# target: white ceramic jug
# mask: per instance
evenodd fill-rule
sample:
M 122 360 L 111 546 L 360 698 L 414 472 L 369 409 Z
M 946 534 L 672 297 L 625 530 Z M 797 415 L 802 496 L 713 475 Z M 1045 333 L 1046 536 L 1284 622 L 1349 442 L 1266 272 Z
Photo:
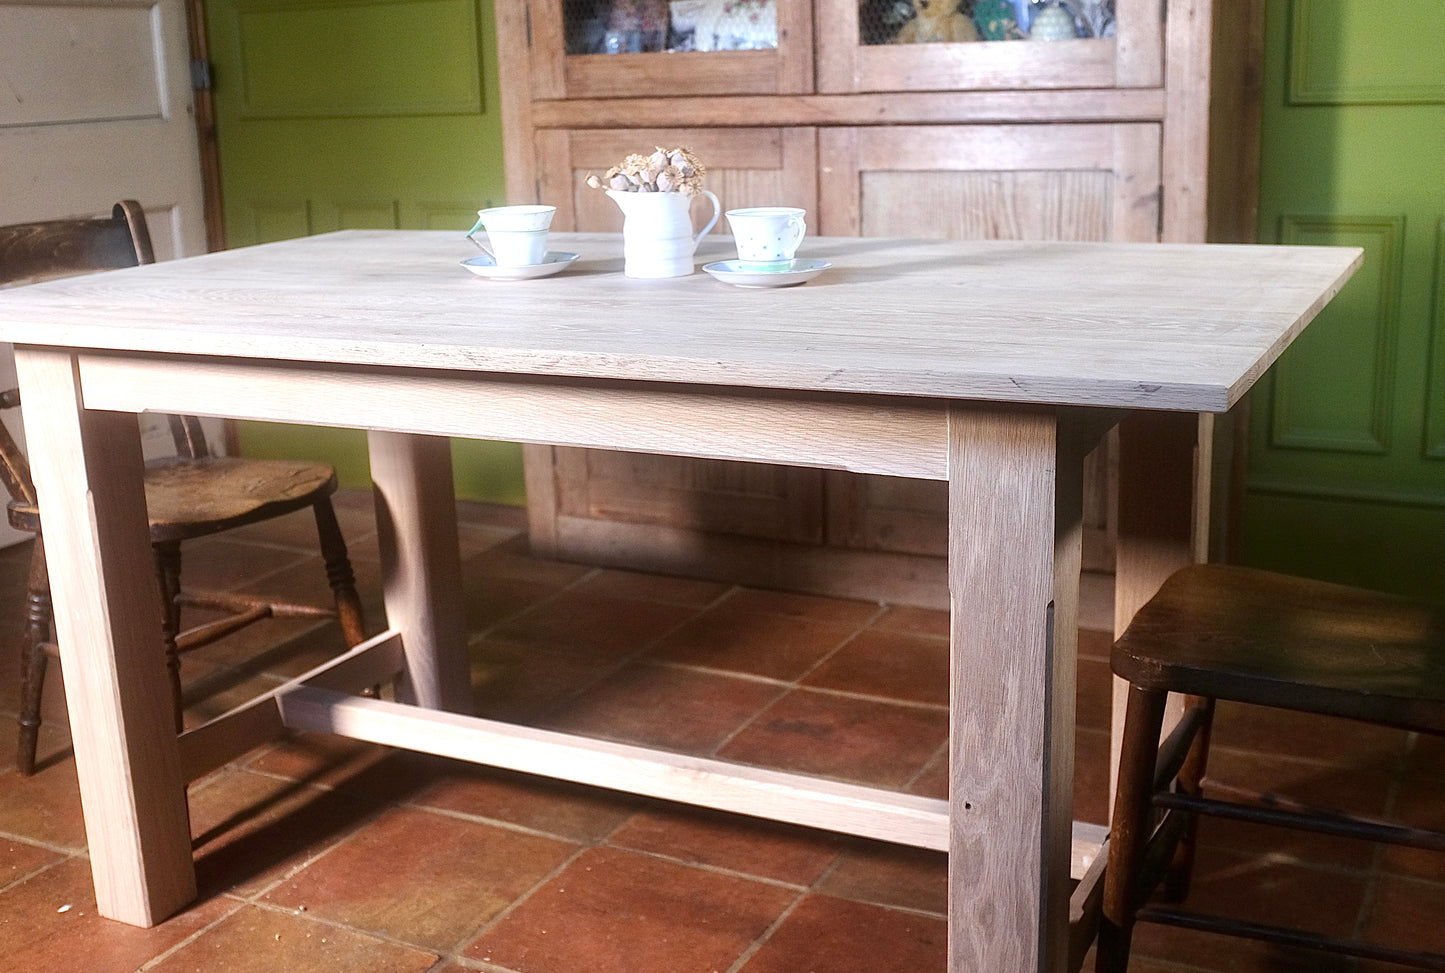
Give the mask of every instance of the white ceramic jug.
M 717 196 L 704 190 L 698 195 L 711 201 L 713 213 L 701 232 L 693 233 L 689 207 L 694 197 L 679 193 L 655 192 L 623 192 L 608 190 L 606 194 L 615 200 L 624 213 L 624 260 L 626 276 L 640 278 L 663 278 L 689 275 L 695 271 L 693 257 L 699 241 L 713 228 L 719 218 L 720 208 Z

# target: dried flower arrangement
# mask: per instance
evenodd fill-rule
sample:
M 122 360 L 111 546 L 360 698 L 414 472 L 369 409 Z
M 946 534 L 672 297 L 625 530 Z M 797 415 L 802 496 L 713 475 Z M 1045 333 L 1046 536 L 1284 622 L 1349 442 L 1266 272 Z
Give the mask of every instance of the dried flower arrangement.
M 590 187 L 624 192 L 674 192 L 693 197 L 702 191 L 701 180 L 706 169 L 687 148 L 666 149 L 659 147 L 650 155 L 632 154 L 626 157 L 620 165 L 612 167 L 600 178 L 594 174 L 589 174 L 586 181 Z

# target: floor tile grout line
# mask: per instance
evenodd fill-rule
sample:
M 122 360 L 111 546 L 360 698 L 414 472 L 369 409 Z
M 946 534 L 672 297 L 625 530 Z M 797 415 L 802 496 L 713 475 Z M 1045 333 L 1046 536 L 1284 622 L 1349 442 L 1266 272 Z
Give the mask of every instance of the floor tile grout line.
M 360 935 L 401 946 L 436 954 L 440 964 L 459 957 L 466 944 L 450 949 L 442 949 L 352 925 L 345 921 L 270 901 L 266 898 L 302 873 L 360 837 L 362 833 L 384 815 L 402 807 L 448 816 L 443 809 L 414 806 L 407 802 L 389 802 L 368 812 L 356 824 L 319 851 L 288 869 L 273 881 L 262 885 L 249 894 L 225 893 L 241 900 L 244 905 L 264 909 L 285 915 L 300 915 L 310 920 Z M 342 790 L 341 785 L 313 782 L 308 787 L 330 793 Z M 298 778 L 266 774 L 274 780 L 293 782 Z M 533 832 L 538 836 L 557 840 L 558 836 L 541 832 Z M 578 844 L 575 840 L 562 838 L 568 844 Z
M 716 757 L 739 736 L 754 725 L 761 716 L 787 696 L 795 692 L 817 692 L 837 697 L 922 708 L 931 708 L 937 705 L 899 699 L 895 697 L 882 697 L 825 687 L 812 687 L 804 685 L 804 680 L 834 657 L 887 614 L 889 606 L 880 603 L 871 615 L 861 623 L 847 636 L 794 679 L 786 683 L 787 689 L 759 708 L 711 751 L 710 755 Z M 926 760 L 917 773 L 921 774 L 930 763 Z M 945 710 L 949 708 L 945 704 L 941 708 Z
M 789 905 L 763 932 L 750 943 L 727 969 L 726 973 L 739 973 L 787 921 L 811 892 L 806 888 L 799 891 L 799 893 Z
M 556 590 L 534 602 L 469 634 L 468 641 L 483 639 L 495 640 L 493 634 L 497 628 L 555 602 L 596 576 L 603 570 L 595 567 L 585 571 L 571 581 L 559 586 Z M 461 573 L 465 582 L 466 566 L 463 562 Z M 484 582 L 489 579 L 484 575 L 479 575 L 477 580 Z
M 792 891 L 807 892 L 812 885 L 788 881 L 729 868 L 704 862 L 690 860 L 655 850 L 613 843 L 610 839 L 605 843 L 605 847 L 668 863 L 709 874 L 752 882 L 760 885 Z M 734 816 L 745 818 L 749 816 L 738 813 Z M 818 829 L 806 829 L 828 834 Z M 798 825 L 794 827 L 804 828 L 805 826 Z M 841 855 L 841 850 L 834 855 Z
M 851 836 L 845 836 L 847 843 L 840 851 L 834 860 L 814 881 L 809 887 L 810 894 L 869 905 L 907 914 L 947 920 L 947 911 L 942 912 L 921 908 L 907 906 L 894 902 L 864 899 L 829 892 L 825 890 L 826 884 L 843 864 L 850 851 L 860 847 L 880 846 L 897 847 L 906 847 L 881 840 Z M 947 852 L 937 852 L 945 862 L 947 858 Z M 912 847 L 912 851 L 923 851 L 923 849 Z
M 244 910 L 249 905 L 244 899 L 233 896 L 225 896 L 232 899 L 234 907 L 224 912 L 219 916 L 166 949 L 157 954 L 137 968 L 136 973 L 143 973 L 156 967 L 181 951 Z
M 754 712 L 741 721 L 733 730 L 724 736 L 722 740 L 709 750 L 707 756 L 717 759 L 722 759 L 720 755 L 729 746 L 743 733 L 754 725 L 763 715 L 796 690 L 796 686 L 788 685 L 777 685 L 777 693 L 756 708 Z
M 600 842 L 580 843 L 573 853 L 567 856 L 552 869 L 542 876 L 528 889 L 517 896 L 503 908 L 462 937 L 454 947 L 447 952 L 456 955 L 464 955 L 470 947 L 478 942 L 534 897 L 554 879 L 558 877 L 587 852 L 601 846 Z
M 1281 851 L 1240 850 L 1236 845 L 1201 840 L 1200 848 L 1208 847 L 1215 852 L 1221 852 L 1253 862 L 1275 864 L 1291 868 L 1297 868 L 1323 876 L 1332 876 L 1344 879 L 1368 879 L 1372 872 L 1372 865 L 1352 865 L 1339 862 L 1307 858 Z
M 325 858 L 341 847 L 350 843 L 381 817 L 395 808 L 397 804 L 390 802 L 367 809 L 353 824 L 317 840 L 324 843 L 318 850 L 313 843 L 309 848 L 315 849 L 300 862 L 286 869 L 274 880 L 260 884 L 254 892 L 244 898 L 254 902 L 271 893 L 317 862 Z M 299 795 L 308 790 L 325 794 L 334 794 L 342 790 L 337 786 L 297 778 L 271 777 L 276 780 L 299 786 L 274 796 L 270 804 L 278 805 L 291 796 Z M 244 825 L 243 821 L 233 825 L 223 825 L 218 834 L 218 839 Z M 200 851 L 201 845 L 193 843 L 193 854 Z M 246 768 L 238 773 L 257 773 Z
M 1352 769 L 1350 765 L 1340 760 L 1327 757 L 1312 757 L 1261 749 L 1257 747 L 1239 746 L 1216 742 L 1211 743 L 1210 750 L 1211 754 L 1221 753 L 1237 757 L 1263 757 L 1269 760 L 1279 761 L 1302 769 L 1306 768 L 1326 770 L 1347 770 Z M 1370 756 L 1380 756 L 1377 752 Z
M 269 668 L 253 668 L 242 662 L 221 664 L 211 671 L 197 678 L 185 679 L 185 659 L 183 655 L 181 662 L 184 687 L 182 694 L 185 709 L 189 712 L 199 706 L 251 681 L 281 685 L 289 681 L 291 677 Z M 335 620 L 320 620 L 299 632 L 286 642 L 272 647 L 271 652 L 283 647 L 291 641 L 298 641 L 318 635 L 326 628 L 335 624 Z M 207 721 L 215 717 L 204 717 Z M 223 715 L 225 711 L 214 715 Z
M 240 593 L 255 594 L 244 590 L 249 586 L 258 585 L 279 575 L 295 569 L 312 560 L 320 560 L 320 554 L 313 552 L 294 556 L 292 560 L 256 574 L 248 574 L 245 579 L 228 585 L 218 586 L 215 590 L 228 593 Z M 182 571 L 183 582 L 186 574 L 183 554 Z M 183 592 L 189 586 L 183 584 Z
M 601 685 L 628 666 L 640 661 L 661 642 L 711 609 L 694 609 L 690 606 L 671 606 L 691 609 L 689 615 L 616 659 L 610 664 L 601 668 L 595 676 L 550 703 L 543 712 L 537 713 L 531 725 L 547 729 L 549 720 L 563 707 Z M 559 598 L 607 569 L 595 568 L 581 578 L 545 599 L 519 611 L 509 618 L 513 620 Z M 485 630 L 485 635 L 468 637 L 467 643 L 469 647 L 487 639 L 506 620 L 502 620 Z M 522 644 L 492 638 L 493 644 L 529 647 Z M 648 601 L 645 599 L 619 599 L 615 601 Z
M 894 705 L 916 711 L 946 714 L 949 710 L 949 704 L 905 699 L 892 696 L 883 696 L 830 687 L 800 685 L 795 687 L 796 691 L 836 697 L 862 702 L 868 702 Z
M 242 546 L 268 552 L 285 552 L 294 554 L 301 558 L 320 557 L 319 542 L 314 539 L 298 543 L 262 539 L 257 537 L 243 536 L 223 532 L 194 539 L 198 542 L 219 542 L 227 545 Z M 367 536 L 350 535 L 345 538 L 350 559 L 352 547 L 359 547 L 376 537 L 376 531 L 372 530 Z
M 242 908 L 252 908 L 288 918 L 301 920 L 345 932 L 353 936 L 362 937 L 404 948 L 436 955 L 440 963 L 452 952 L 375 930 L 365 928 L 303 908 L 281 905 L 256 896 L 243 899 Z
M 88 849 L 84 846 L 72 846 L 58 845 L 36 839 L 30 836 L 21 835 L 13 832 L 0 831 L 0 840 L 13 841 L 64 856 L 82 858 L 88 861 Z
M 920 766 L 918 770 L 903 784 L 901 789 L 905 793 L 916 793 L 914 789 L 925 775 L 942 760 L 946 770 L 950 754 L 952 740 L 949 736 L 929 756 Z
M 459 822 L 494 828 L 511 833 L 529 837 L 536 837 L 576 845 L 589 846 L 596 845 L 601 839 L 580 839 L 574 836 L 532 827 L 502 818 L 495 817 L 458 810 L 454 808 L 439 807 L 408 801 L 394 806 L 432 814 Z
M 848 635 L 843 638 L 835 647 L 818 659 L 793 681 L 798 688 L 804 688 L 805 680 L 837 655 L 847 646 L 855 641 L 863 632 L 867 630 L 878 620 L 887 614 L 888 606 L 879 602 L 872 613 Z
M 383 814 L 390 810 L 392 806 L 388 805 L 374 813 L 368 813 L 362 820 L 319 850 L 304 857 L 302 861 L 286 869 L 274 881 L 259 883 L 254 890 L 244 894 L 232 891 L 223 892 L 241 900 L 247 905 L 288 914 L 305 914 L 310 918 L 318 918 L 305 910 L 280 905 L 269 901 L 266 898 L 305 871 L 323 860 L 339 849 L 355 840 Z M 334 925 L 343 926 L 355 932 L 373 936 L 377 934 L 337 921 L 329 921 Z M 409 943 L 414 948 L 422 948 Z
M 25 874 L 20 876 L 5 884 L 0 886 L 0 895 L 3 895 L 13 889 L 17 889 L 24 884 L 74 860 L 88 861 L 88 859 L 74 854 L 64 854 L 55 861 L 46 863 Z M 0 838 L 5 838 L 1 834 Z M 29 842 L 19 842 L 27 844 Z
M 256 811 L 279 805 L 288 799 L 302 795 L 309 791 L 331 793 L 336 787 L 312 779 L 260 772 L 234 762 L 226 764 L 209 774 L 188 785 L 187 800 L 220 784 L 223 780 L 234 779 L 234 775 L 250 774 L 272 780 L 285 785 L 282 791 L 270 796 L 259 806 L 253 802 L 246 809 L 254 813 L 237 821 L 237 815 L 233 815 L 216 828 L 209 829 L 205 834 L 192 837 L 193 849 L 197 850 L 211 839 L 206 837 L 213 832 L 220 836 L 259 816 Z

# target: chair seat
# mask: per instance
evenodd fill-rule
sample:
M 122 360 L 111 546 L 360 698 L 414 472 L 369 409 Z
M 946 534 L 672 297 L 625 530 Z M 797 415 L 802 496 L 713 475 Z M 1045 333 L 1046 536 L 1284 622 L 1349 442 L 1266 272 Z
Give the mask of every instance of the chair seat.
M 337 486 L 334 469 L 326 464 L 298 461 L 210 457 L 198 459 L 165 459 L 147 464 L 145 490 L 152 542 L 178 541 L 200 537 L 307 508 L 318 499 L 333 494 Z M 10 521 L 17 529 L 38 531 L 41 522 L 35 507 L 17 503 L 10 506 Z
M 1113 671 L 1138 686 L 1346 717 L 1445 734 L 1445 611 L 1384 594 L 1254 569 L 1222 565 L 1197 565 L 1174 574 L 1135 618 L 1113 649 Z

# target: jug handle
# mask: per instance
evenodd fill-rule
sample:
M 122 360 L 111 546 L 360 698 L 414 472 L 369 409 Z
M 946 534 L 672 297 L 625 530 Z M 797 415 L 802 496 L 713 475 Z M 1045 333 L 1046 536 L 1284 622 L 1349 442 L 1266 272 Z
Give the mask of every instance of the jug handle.
M 720 205 L 717 197 L 711 191 L 703 190 L 698 195 L 706 197 L 712 202 L 713 213 L 711 218 L 704 228 L 693 237 L 694 247 L 710 231 L 717 222 L 721 214 Z

